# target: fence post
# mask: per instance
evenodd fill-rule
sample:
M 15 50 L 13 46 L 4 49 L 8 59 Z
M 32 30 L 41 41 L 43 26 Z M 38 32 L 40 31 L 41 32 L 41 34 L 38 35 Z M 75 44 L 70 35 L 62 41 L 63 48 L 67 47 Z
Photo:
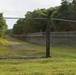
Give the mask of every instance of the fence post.
M 52 11 L 49 11 L 48 15 L 47 20 L 46 33 L 46 57 L 51 57 L 50 54 L 50 19 L 51 21 L 50 17 L 52 13 Z

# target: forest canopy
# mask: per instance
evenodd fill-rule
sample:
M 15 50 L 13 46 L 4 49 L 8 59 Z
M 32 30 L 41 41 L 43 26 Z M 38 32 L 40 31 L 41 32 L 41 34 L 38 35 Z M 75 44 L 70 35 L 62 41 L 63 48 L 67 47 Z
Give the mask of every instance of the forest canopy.
M 40 20 L 42 19 L 38 20 L 34 20 L 36 19 L 31 20 L 27 20 L 27 18 L 47 18 L 47 15 L 50 10 L 52 11 L 52 13 L 51 18 L 55 18 L 69 20 L 76 20 L 76 0 L 71 1 L 67 0 L 62 0 L 62 2 L 60 6 L 52 7 L 51 7 L 47 9 L 43 8 L 45 9 L 39 9 L 32 11 L 34 12 L 29 11 L 25 14 L 25 18 L 23 19 L 19 19 L 16 23 L 15 25 L 14 23 L 13 30 L 13 34 L 16 34 L 21 35 L 29 33 L 40 32 L 40 31 L 45 32 L 46 30 L 47 21 L 45 20 Z M 53 31 L 59 31 L 57 32 L 64 31 L 75 31 L 76 29 L 76 24 L 75 26 L 76 23 L 67 22 L 57 21 L 52 21 L 50 24 L 50 30 Z

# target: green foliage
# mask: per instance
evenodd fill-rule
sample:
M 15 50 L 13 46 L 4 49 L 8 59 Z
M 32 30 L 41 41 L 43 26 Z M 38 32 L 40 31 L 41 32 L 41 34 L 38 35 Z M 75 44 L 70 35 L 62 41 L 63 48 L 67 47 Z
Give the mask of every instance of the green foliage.
M 44 20 L 25 20 L 28 18 L 46 18 L 47 17 L 47 13 L 46 9 L 37 9 L 39 10 L 35 10 L 32 12 L 27 12 L 26 16 L 25 14 L 25 19 L 19 19 L 14 26 L 13 29 L 14 34 L 24 34 L 36 32 L 40 32 L 40 30 L 44 31 L 45 33 L 46 27 L 46 21 Z
M 3 15 L 4 14 L 0 13 L 0 37 L 4 37 L 5 35 L 6 29 L 7 31 L 7 26 L 5 21 L 3 17 Z
M 1 60 L 0 63 L 1 64 L 0 67 L 0 74 L 3 75 L 76 75 L 76 59 L 64 59 L 60 58 L 62 59 L 58 58 L 46 58 L 48 59 L 44 58 L 39 58 L 41 59 L 26 59 L 20 60 L 22 59 L 18 60 Z
M 72 17 L 71 18 L 75 20 L 76 20 L 76 0 L 72 0 L 74 1 L 72 2 L 70 11 L 72 12 Z
M 62 3 L 60 7 L 55 11 L 54 12 L 52 17 L 54 18 L 63 19 L 67 19 L 65 20 L 69 19 L 70 21 L 71 17 L 70 19 L 71 15 L 71 13 L 69 7 L 70 9 L 70 3 L 66 0 L 62 0 Z M 70 23 L 68 22 L 57 21 L 53 21 L 54 30 L 57 31 L 71 31 L 72 28 Z M 69 17 L 69 15 L 70 15 L 70 16 Z
M 32 12 L 28 11 L 25 16 L 25 19 L 21 19 L 20 21 L 20 18 L 14 26 L 13 29 L 14 34 L 20 34 L 20 35 L 29 33 L 40 32 L 41 29 L 44 33 L 46 30 L 47 21 L 43 20 L 25 20 L 28 18 L 47 18 L 47 15 L 50 10 L 53 11 L 52 16 L 51 14 L 51 18 L 63 19 L 70 20 L 76 20 L 76 0 L 71 1 L 67 0 L 62 0 L 62 2 L 60 6 L 48 8 L 49 9 L 39 9 L 35 10 Z M 63 31 L 76 31 L 76 24 L 75 26 L 76 23 L 67 22 L 57 21 L 52 21 L 50 25 L 50 30 L 53 31 L 60 31 L 58 32 Z
M 12 35 L 13 33 L 12 29 L 8 29 L 6 33 L 8 35 Z
M 19 19 L 15 25 L 14 25 L 13 29 L 13 33 L 16 34 L 22 34 L 23 32 L 23 27 L 24 29 L 23 24 L 24 23 L 23 19 Z

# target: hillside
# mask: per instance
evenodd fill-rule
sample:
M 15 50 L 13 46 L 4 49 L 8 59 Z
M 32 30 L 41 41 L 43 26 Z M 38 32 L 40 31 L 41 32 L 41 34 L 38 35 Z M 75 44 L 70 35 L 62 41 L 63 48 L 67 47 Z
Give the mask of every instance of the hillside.
M 31 57 L 30 56 L 34 57 L 35 55 L 35 57 L 39 56 L 40 53 L 41 56 L 45 54 L 44 53 L 45 47 L 31 44 L 27 43 L 17 39 L 11 37 L 7 37 L 7 39 L 1 39 L 0 37 L 0 57 L 3 58 L 7 58 L 5 57 L 9 58 L 10 56 L 11 58 L 15 57 L 13 58 L 18 57 L 29 57 L 27 56 Z

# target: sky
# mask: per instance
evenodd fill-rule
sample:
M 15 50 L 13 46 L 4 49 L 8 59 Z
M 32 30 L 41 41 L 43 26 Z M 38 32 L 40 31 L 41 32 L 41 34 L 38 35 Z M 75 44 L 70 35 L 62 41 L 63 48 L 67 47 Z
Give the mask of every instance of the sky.
M 3 16 L 6 17 L 24 17 L 28 10 L 29 11 L 35 11 L 33 10 L 40 8 L 38 9 L 47 8 L 45 9 L 52 7 L 59 6 L 61 4 L 61 0 L 0 0 L 0 13 L 3 13 Z M 13 28 L 13 26 L 16 22 L 18 20 L 14 19 L 6 19 L 6 22 L 8 26 L 8 30 L 9 29 Z

